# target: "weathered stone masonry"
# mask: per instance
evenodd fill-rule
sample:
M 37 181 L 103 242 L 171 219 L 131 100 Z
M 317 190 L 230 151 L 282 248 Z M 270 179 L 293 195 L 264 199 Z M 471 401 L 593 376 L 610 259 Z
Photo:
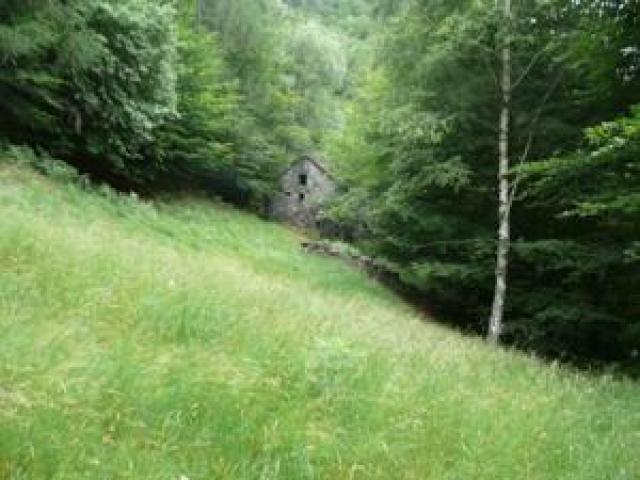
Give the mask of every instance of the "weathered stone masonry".
M 282 177 L 280 185 L 280 190 L 274 197 L 271 204 L 270 212 L 272 217 L 304 228 L 317 228 L 318 213 L 322 204 L 333 196 L 336 189 L 334 181 L 323 165 L 309 156 L 305 156 L 289 168 Z

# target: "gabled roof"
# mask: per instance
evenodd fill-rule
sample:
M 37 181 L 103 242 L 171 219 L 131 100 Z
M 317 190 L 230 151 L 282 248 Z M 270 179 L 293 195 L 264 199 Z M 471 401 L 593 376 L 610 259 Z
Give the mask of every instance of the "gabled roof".
M 294 162 L 288 167 L 287 171 L 291 170 L 295 166 L 303 162 L 307 162 L 312 163 L 315 167 L 326 175 L 331 179 L 334 180 L 333 176 L 323 164 L 313 156 L 308 154 L 306 155 L 302 155 L 298 160 Z

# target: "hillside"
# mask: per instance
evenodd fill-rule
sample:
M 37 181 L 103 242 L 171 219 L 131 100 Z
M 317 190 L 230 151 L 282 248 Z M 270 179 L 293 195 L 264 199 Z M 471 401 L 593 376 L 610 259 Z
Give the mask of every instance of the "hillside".
M 574 373 L 516 353 L 495 349 L 422 319 L 389 292 L 341 262 L 302 254 L 296 233 L 226 207 L 192 199 L 153 203 L 50 180 L 23 168 L 0 166 L 0 467 L 0 479 L 395 479 L 546 479 L 640 479 L 640 387 L 636 383 Z

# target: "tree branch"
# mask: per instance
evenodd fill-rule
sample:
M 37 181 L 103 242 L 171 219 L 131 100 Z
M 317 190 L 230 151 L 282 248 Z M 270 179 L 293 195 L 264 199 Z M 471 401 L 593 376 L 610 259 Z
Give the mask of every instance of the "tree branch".
M 499 91 L 500 86 L 498 76 L 496 70 L 492 67 L 490 59 L 491 57 L 487 54 L 481 56 L 494 82 L 495 88 L 496 86 L 496 91 Z
M 514 83 L 512 89 L 513 90 L 517 89 L 517 88 L 526 78 L 545 52 L 549 50 L 549 45 L 547 45 L 541 49 L 534 55 L 529 63 L 519 77 Z
M 550 98 L 558 86 L 564 75 L 564 71 L 560 71 L 554 80 L 550 85 L 535 113 L 530 125 L 525 147 L 518 161 L 517 166 L 520 166 L 526 162 L 533 144 L 534 136 L 536 132 L 536 128 L 544 109 Z M 521 176 L 517 176 L 513 182 L 510 190 L 509 199 L 509 206 L 511 207 L 516 196 Z

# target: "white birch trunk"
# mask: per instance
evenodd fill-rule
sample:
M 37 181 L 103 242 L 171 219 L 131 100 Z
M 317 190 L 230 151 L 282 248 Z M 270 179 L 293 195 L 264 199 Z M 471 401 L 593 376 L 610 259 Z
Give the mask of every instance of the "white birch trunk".
M 510 214 L 511 206 L 510 202 L 509 161 L 509 145 L 510 131 L 512 70 L 511 61 L 511 23 L 512 17 L 511 0 L 504 0 L 503 23 L 504 33 L 502 51 L 502 75 L 500 84 L 501 96 L 501 108 L 499 125 L 498 206 L 498 239 L 497 243 L 494 297 L 489 325 L 488 340 L 497 344 L 503 331 L 504 304 L 506 299 L 510 244 Z

